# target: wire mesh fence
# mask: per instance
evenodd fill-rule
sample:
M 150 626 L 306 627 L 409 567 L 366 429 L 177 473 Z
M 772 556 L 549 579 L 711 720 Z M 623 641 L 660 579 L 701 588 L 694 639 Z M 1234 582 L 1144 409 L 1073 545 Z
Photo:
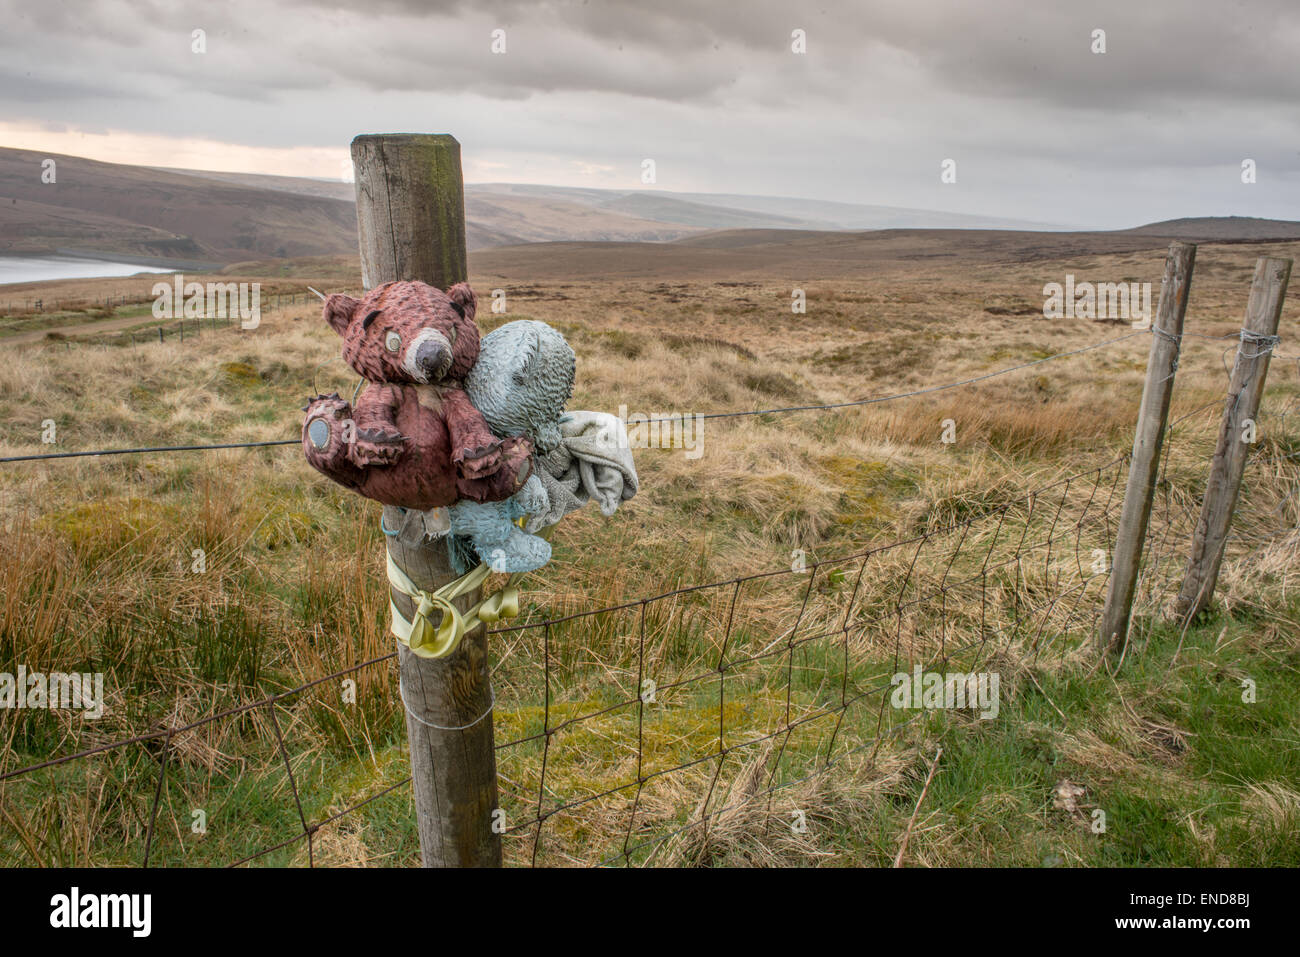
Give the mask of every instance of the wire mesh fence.
M 168 343 L 200 343 L 205 335 L 228 331 L 241 332 L 256 328 L 263 308 L 277 310 L 314 303 L 315 299 L 308 291 L 281 293 L 269 292 L 259 297 L 256 307 L 257 321 L 253 316 L 251 302 L 243 305 L 221 301 L 201 305 L 195 310 L 185 310 L 182 303 L 164 313 L 151 312 L 149 307 L 157 301 L 156 297 L 137 294 L 132 296 L 118 295 L 101 299 L 29 300 L 0 305 L 0 315 L 18 320 L 13 329 L 20 334 L 44 333 L 44 337 L 31 344 L 62 350 L 140 347 Z M 130 325 L 116 331 L 90 330 L 88 323 L 102 326 L 105 319 L 115 320 L 117 325 Z M 20 323 L 37 319 L 48 324 L 26 330 Z
M 1127 457 L 1118 455 L 1093 468 L 1045 481 L 1029 491 L 997 487 L 932 503 L 904 538 L 842 555 L 671 590 L 593 609 L 552 602 L 491 631 L 500 804 L 494 824 L 502 836 L 506 862 L 518 865 L 635 865 L 697 861 L 739 815 L 750 829 L 789 828 L 793 816 L 818 813 L 808 788 L 832 771 L 877 760 L 882 748 L 927 714 L 925 708 L 899 703 L 898 691 L 938 674 L 928 689 L 975 712 L 994 703 L 980 698 L 979 674 L 1013 681 L 1043 653 L 1064 654 L 1090 642 L 1106 585 Z M 391 652 L 196 718 L 173 716 L 138 734 L 100 741 L 90 726 L 8 730 L 0 774 L 0 860 L 48 860 L 30 836 L 75 813 L 93 844 L 72 852 L 122 864 L 325 864 L 360 824 L 393 840 L 384 860 L 414 854 L 406 762 L 382 741 L 400 739 L 401 704 Z M 1176 586 L 1198 504 L 1185 483 L 1170 481 L 1170 450 L 1181 441 L 1202 441 L 1217 419 L 1218 399 L 1170 421 L 1138 605 L 1153 614 Z M 1291 530 L 1294 495 L 1247 501 L 1235 554 L 1248 554 Z M 45 734 L 53 751 L 76 739 L 76 749 L 39 763 L 13 768 L 15 736 Z M 211 822 L 242 831 L 241 854 L 216 857 L 201 838 Z M 1294 455 L 1280 447 L 1259 450 L 1254 468 L 1294 481 Z M 328 729 L 340 746 L 324 756 L 307 727 Z
M 502 833 L 507 863 L 540 865 L 653 863 L 698 854 L 716 823 L 746 808 L 768 827 L 787 827 L 798 786 L 860 757 L 870 760 L 884 743 L 925 713 L 891 703 L 892 692 L 916 672 L 945 675 L 944 693 L 979 700 L 963 676 L 983 671 L 1008 676 L 1053 646 L 1087 641 L 1108 579 L 1106 559 L 1118 511 L 1125 461 L 1123 457 L 1003 501 L 994 495 L 973 515 L 934 509 L 911 537 L 837 558 L 677 589 L 612 606 L 547 617 L 544 609 L 491 633 L 499 656 L 493 676 Z M 384 783 L 330 807 L 306 807 L 298 779 L 312 764 L 298 759 L 296 732 L 318 710 L 337 714 L 340 683 L 362 677 L 393 692 L 395 654 L 385 654 L 282 691 L 199 719 L 96 745 L 34 765 L 0 772 L 12 840 L 26 825 L 20 780 L 33 792 L 86 785 L 100 815 L 118 814 L 119 822 L 96 833 L 121 844 L 121 860 L 142 863 L 295 863 L 313 864 L 321 835 L 387 800 L 401 814 L 410 778 L 387 765 L 374 776 Z M 238 816 L 240 798 L 255 788 L 278 796 L 295 825 L 235 861 L 208 860 L 192 842 L 190 791 L 202 790 L 213 817 Z M 1144 577 L 1144 602 L 1158 602 L 1180 570 L 1170 542 L 1184 540 L 1192 513 L 1172 502 L 1158 512 L 1150 536 L 1154 551 Z M 250 837 L 272 832 L 254 819 L 240 820 Z M 232 732 L 240 743 L 238 760 L 221 751 Z M 213 794 L 217 778 L 229 788 Z

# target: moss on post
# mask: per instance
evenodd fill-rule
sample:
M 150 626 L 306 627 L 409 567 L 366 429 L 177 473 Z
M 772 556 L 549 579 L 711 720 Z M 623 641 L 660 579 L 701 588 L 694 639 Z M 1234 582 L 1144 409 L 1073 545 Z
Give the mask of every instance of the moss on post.
M 355 169 L 359 242 L 365 288 L 393 280 L 420 280 L 444 289 L 468 278 L 460 143 L 449 134 L 384 134 L 358 136 L 350 144 Z

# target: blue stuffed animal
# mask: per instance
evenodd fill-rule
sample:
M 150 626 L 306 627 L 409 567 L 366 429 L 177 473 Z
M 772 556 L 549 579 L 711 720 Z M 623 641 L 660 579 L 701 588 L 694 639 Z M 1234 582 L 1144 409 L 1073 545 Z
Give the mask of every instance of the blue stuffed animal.
M 516 520 L 548 511 L 550 504 L 546 487 L 537 471 L 541 458 L 561 445 L 560 420 L 572 392 L 576 369 L 575 353 L 558 331 L 542 321 L 520 320 L 503 325 L 482 338 L 478 358 L 465 379 L 465 391 L 497 437 L 526 436 L 535 444 L 534 473 L 514 497 L 500 502 L 481 503 L 463 499 L 448 508 L 450 521 L 449 548 L 453 569 L 461 575 L 481 559 L 498 572 L 513 573 L 537 570 L 551 559 L 551 546 L 544 538 L 524 532 Z

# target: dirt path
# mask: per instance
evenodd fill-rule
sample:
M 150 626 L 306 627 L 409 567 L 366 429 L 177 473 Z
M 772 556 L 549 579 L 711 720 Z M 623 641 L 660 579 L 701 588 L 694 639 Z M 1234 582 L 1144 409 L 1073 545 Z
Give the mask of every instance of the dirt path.
M 156 326 L 157 320 L 136 316 L 103 320 L 15 334 L 0 337 L 0 344 L 28 344 L 45 340 L 48 333 L 55 332 L 64 337 L 72 337 L 122 331 L 143 326 Z

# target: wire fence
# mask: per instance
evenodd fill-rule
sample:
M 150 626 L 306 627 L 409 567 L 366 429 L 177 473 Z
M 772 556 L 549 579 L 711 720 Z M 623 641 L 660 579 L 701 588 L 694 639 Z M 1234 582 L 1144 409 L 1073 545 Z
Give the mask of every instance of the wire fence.
M 920 529 L 915 537 L 829 560 L 678 589 L 621 604 L 521 622 L 488 632 L 507 647 L 493 676 L 498 729 L 513 730 L 497 747 L 502 786 L 503 835 L 512 860 L 547 863 L 544 834 L 567 819 L 622 824 L 597 863 L 637 862 L 656 845 L 703 827 L 733 806 L 737 796 L 714 808 L 724 770 L 759 753 L 766 784 L 759 793 L 769 796 L 879 744 L 906 724 L 885 707 L 891 675 L 922 662 L 928 671 L 968 658 L 966 670 L 1018 644 L 1031 656 L 1088 621 L 1107 574 L 1097 569 L 1091 553 L 1108 542 L 1124 458 L 958 520 Z M 144 833 L 141 863 L 149 865 L 171 758 L 207 726 L 264 712 L 302 828 L 235 863 L 249 863 L 303 840 L 314 864 L 313 839 L 323 828 L 410 783 L 408 777 L 309 824 L 276 711 L 314 690 L 395 661 L 391 652 L 278 693 L 174 727 L 161 728 L 0 774 L 0 783 L 132 747 L 154 745 L 157 779 Z M 699 817 L 683 823 L 673 794 L 708 779 Z M 627 743 L 606 756 L 594 744 L 613 739 Z M 597 674 L 619 676 L 603 681 L 592 697 L 591 682 Z
M 172 321 L 155 324 L 147 313 L 134 320 L 136 327 L 113 332 L 98 331 L 81 333 L 75 331 L 82 318 L 74 313 L 95 309 L 102 310 L 102 316 L 93 320 L 97 324 L 116 315 L 115 310 L 121 307 L 151 305 L 154 297 L 114 295 L 103 299 L 71 299 L 46 302 L 40 299 L 26 299 L 22 310 L 0 307 L 0 316 L 22 320 L 38 316 L 65 314 L 61 324 L 42 330 L 46 335 L 34 344 L 69 351 L 82 348 L 115 348 L 145 346 L 169 342 L 180 343 L 201 341 L 204 334 L 230 330 L 241 331 L 254 327 L 245 323 L 252 318 L 224 305 L 213 308 L 201 307 L 197 315 L 185 315 Z M 266 293 L 266 306 L 277 310 L 288 306 L 305 305 L 317 301 L 307 292 Z
M 129 296 L 116 290 L 112 294 L 105 296 L 57 297 L 53 298 L 27 296 L 20 300 L 7 298 L 0 305 L 0 314 L 7 316 L 27 316 L 45 313 L 67 311 L 82 311 L 94 308 L 101 308 L 107 311 L 117 306 L 146 301 L 138 295 Z
M 830 561 L 677 590 L 625 605 L 502 628 L 535 636 L 524 647 L 541 647 L 544 707 L 535 727 L 502 747 L 542 749 L 535 789 L 516 781 L 502 806 L 528 810 L 524 819 L 505 828 L 506 836 L 528 834 L 527 860 L 537 864 L 547 831 L 590 804 L 625 821 L 617 851 L 602 860 L 636 863 L 638 854 L 709 824 L 743 800 L 767 796 L 879 744 L 904 723 L 887 706 L 894 675 L 911 673 L 914 666 L 939 672 L 961 659 L 967 673 L 1015 646 L 1032 657 L 1074 626 L 1084 598 L 1103 585 L 1107 575 L 1083 560 L 1082 548 L 1105 542 L 1123 460 L 1042 487 L 1027 496 L 941 527 L 920 528 L 916 536 Z M 618 656 L 601 663 L 604 670 L 636 681 L 606 683 L 613 700 L 574 714 L 565 694 L 585 668 L 571 654 L 611 627 L 608 617 L 628 616 L 622 629 L 635 637 L 635 655 L 622 667 Z M 693 707 L 704 718 L 716 717 L 716 730 L 686 749 L 651 746 L 652 733 Z M 707 784 L 695 818 L 677 828 L 668 777 L 692 775 Z M 635 739 L 635 762 L 594 775 L 597 753 L 584 746 L 583 737 Z M 547 776 L 564 739 L 582 755 L 583 775 Z M 729 765 L 740 782 L 764 778 L 764 785 L 722 785 Z M 505 762 L 523 776 L 537 761 Z M 648 675 L 654 683 L 653 704 L 643 690 Z M 739 715 L 727 707 L 729 699 L 742 704 Z
M 1078 349 L 1050 355 L 974 377 L 916 390 L 835 403 L 721 412 L 700 413 L 698 418 L 712 420 L 809 411 L 831 411 L 871 405 L 942 392 L 1008 375 L 1039 364 L 1072 357 L 1111 346 L 1148 333 L 1140 331 L 1113 338 Z M 301 439 L 288 439 L 253 442 L 119 448 L 51 453 L 38 453 L 0 457 L 0 464 L 19 462 L 82 457 L 96 457 L 131 454 L 143 454 L 277 446 L 300 445 Z M 668 419 L 649 418 L 643 421 L 649 424 L 675 421 Z
M 789 827 L 790 815 L 819 813 L 807 790 L 834 769 L 877 760 L 882 746 L 926 715 L 919 707 L 899 707 L 893 693 L 917 672 L 942 675 L 942 693 L 979 709 L 981 691 L 964 677 L 988 672 L 1016 682 L 1043 652 L 1088 640 L 1100 611 L 1128 457 L 1120 457 L 1024 491 L 995 488 L 934 503 L 908 537 L 831 558 L 681 588 L 597 608 L 534 607 L 512 623 L 489 631 L 497 658 L 492 677 L 500 791 L 498 826 L 508 864 L 637 865 L 702 860 L 737 833 Z M 209 861 L 186 844 L 175 809 L 216 777 L 228 785 L 218 813 L 235 814 L 255 789 L 283 796 L 295 826 L 242 818 L 239 825 L 267 840 L 228 864 L 291 863 L 302 845 L 313 867 L 325 836 L 401 796 L 410 781 L 401 762 L 367 762 L 365 778 L 383 785 L 323 807 L 301 786 L 305 776 L 320 778 L 319 764 L 293 745 L 313 712 L 337 712 L 338 683 L 363 677 L 392 698 L 396 652 L 370 658 L 285 690 L 186 722 L 174 722 L 0 774 L 0 807 L 19 808 L 23 794 L 84 785 L 99 795 L 96 808 L 117 807 L 120 820 L 110 829 L 125 861 L 132 846 L 141 864 Z M 1169 452 L 1191 429 L 1213 426 L 1218 399 L 1181 415 L 1167 426 L 1162 475 L 1137 600 L 1150 613 L 1172 594 L 1196 514 L 1196 500 L 1173 493 Z M 245 746 L 240 770 L 214 775 L 213 768 L 236 760 L 221 753 L 216 727 L 230 727 Z M 1290 494 L 1252 524 L 1258 529 L 1274 525 Z M 32 822 L 3 816 L 18 841 Z M 70 769 L 114 761 L 79 780 Z M 178 451 L 190 446 L 66 455 Z M 844 403 L 778 411 L 844 408 Z

